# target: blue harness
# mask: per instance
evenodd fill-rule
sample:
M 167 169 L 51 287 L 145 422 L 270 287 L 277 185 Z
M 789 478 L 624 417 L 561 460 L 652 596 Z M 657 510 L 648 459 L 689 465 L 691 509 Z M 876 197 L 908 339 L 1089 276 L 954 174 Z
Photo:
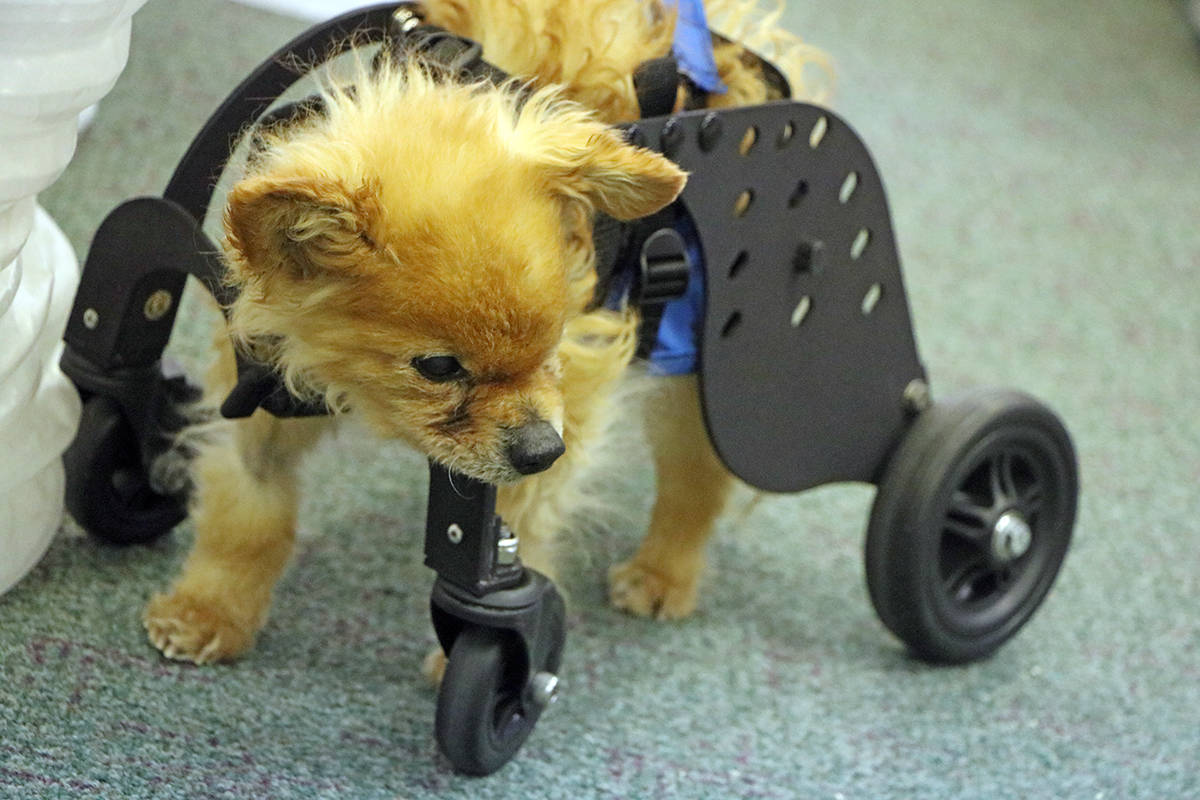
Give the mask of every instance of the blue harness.
M 686 244 L 690 268 L 685 295 L 666 303 L 654 345 L 649 354 L 650 372 L 657 375 L 677 375 L 694 373 L 697 368 L 699 327 L 703 321 L 705 275 L 702 252 L 696 230 L 689 219 L 681 216 L 674 225 Z M 673 47 L 673 53 L 681 71 L 702 90 L 712 93 L 724 93 L 727 89 L 719 77 L 713 52 L 712 38 L 707 22 L 702 0 L 678 0 L 678 16 Z

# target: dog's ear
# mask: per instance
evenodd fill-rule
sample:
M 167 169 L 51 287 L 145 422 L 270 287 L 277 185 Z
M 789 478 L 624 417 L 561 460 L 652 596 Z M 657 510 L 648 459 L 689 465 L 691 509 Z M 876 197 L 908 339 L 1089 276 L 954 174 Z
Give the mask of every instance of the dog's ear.
M 352 190 L 336 180 L 310 177 L 282 177 L 267 175 L 248 178 L 236 184 L 228 194 L 225 212 L 225 228 L 230 245 L 241 254 L 246 268 L 264 278 L 281 274 L 298 280 L 320 275 L 350 275 L 375 248 L 371 232 L 379 217 L 378 191 L 367 183 Z
M 653 151 L 633 146 L 622 139 L 614 130 L 599 124 L 589 124 L 576 131 L 574 136 L 553 142 L 544 155 L 551 172 L 551 187 L 569 197 L 586 199 L 597 209 L 617 219 L 628 220 L 647 216 L 666 206 L 678 196 L 686 183 L 687 175 L 667 158 Z

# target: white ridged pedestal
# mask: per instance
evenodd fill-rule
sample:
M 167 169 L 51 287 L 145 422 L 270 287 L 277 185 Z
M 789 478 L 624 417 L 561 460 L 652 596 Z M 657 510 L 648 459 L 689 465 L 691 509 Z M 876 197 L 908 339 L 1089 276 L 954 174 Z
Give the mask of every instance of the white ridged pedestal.
M 146 0 L 0 0 L 0 594 L 21 579 L 42 557 L 62 519 L 64 479 L 60 456 L 73 437 L 81 409 L 76 391 L 58 368 L 63 333 L 78 281 L 78 264 L 73 250 L 52 218 L 36 205 L 36 195 L 58 178 L 75 152 L 77 115 L 110 91 L 127 60 L 131 16 Z

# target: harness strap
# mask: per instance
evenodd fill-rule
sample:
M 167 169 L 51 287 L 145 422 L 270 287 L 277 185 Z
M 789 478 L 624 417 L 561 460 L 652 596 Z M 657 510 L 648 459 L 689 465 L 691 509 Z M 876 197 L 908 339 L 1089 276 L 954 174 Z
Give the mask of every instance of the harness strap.
M 496 85 L 502 84 L 510 75 L 484 59 L 482 44 L 433 25 L 421 24 L 393 40 L 394 45 L 393 58 L 401 61 L 416 54 L 460 77 L 491 82 Z
M 230 419 L 247 417 L 260 407 L 277 417 L 321 416 L 329 413 L 323 399 L 306 400 L 296 397 L 287 390 L 278 372 L 271 366 L 248 358 L 238 349 L 236 353 L 238 382 L 219 408 L 222 417 Z
M 592 305 L 593 308 L 605 304 L 613 292 L 617 276 L 617 266 L 627 248 L 631 232 L 629 225 L 601 212 L 597 212 L 593 224 L 593 245 L 595 253 L 594 269 L 597 276 Z

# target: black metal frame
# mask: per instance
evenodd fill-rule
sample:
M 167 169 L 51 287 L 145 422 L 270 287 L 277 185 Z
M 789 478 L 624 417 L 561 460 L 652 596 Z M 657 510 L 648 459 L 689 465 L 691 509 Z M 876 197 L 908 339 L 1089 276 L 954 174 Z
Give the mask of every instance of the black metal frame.
M 794 491 L 845 479 L 879 484 L 893 452 L 929 399 L 925 373 L 919 360 L 882 181 L 864 144 L 845 122 L 824 108 L 785 100 L 752 107 L 670 114 L 624 126 L 631 142 L 660 151 L 692 174 L 679 201 L 660 215 L 630 225 L 611 240 L 623 243 L 619 262 L 647 324 L 642 344 L 652 340 L 664 303 L 682 294 L 689 276 L 688 248 L 674 223 L 686 216 L 703 252 L 705 303 L 699 341 L 702 402 L 707 430 L 724 465 L 746 482 L 769 491 Z M 255 123 L 303 113 L 306 101 L 268 110 L 302 75 L 292 64 L 315 64 L 347 48 L 408 34 L 417 6 L 391 3 L 353 12 L 300 35 L 260 65 L 217 110 L 193 141 L 161 197 L 136 198 L 119 206 L 103 221 L 88 255 L 65 336 L 63 367 L 85 397 L 111 398 L 139 442 L 144 466 L 165 449 L 183 420 L 172 410 L 195 390 L 161 361 L 187 275 L 195 275 L 224 307 L 232 301 L 216 247 L 201 230 L 212 195 L 238 135 Z M 431 464 L 424 562 L 438 574 L 431 595 L 431 615 L 438 639 L 447 654 L 468 625 L 502 631 L 525 670 L 556 669 L 563 644 L 563 602 L 552 582 L 514 558 L 512 535 L 495 511 L 496 488 Z M 239 383 L 221 411 L 227 416 L 246 416 L 259 407 L 281 417 L 324 412 L 289 395 L 270 368 L 239 355 Z M 434 39 L 457 67 L 479 75 L 502 75 L 481 60 L 477 46 L 447 34 Z M 786 94 L 786 80 L 764 61 L 767 80 Z M 528 706 L 532 721 L 542 706 Z

